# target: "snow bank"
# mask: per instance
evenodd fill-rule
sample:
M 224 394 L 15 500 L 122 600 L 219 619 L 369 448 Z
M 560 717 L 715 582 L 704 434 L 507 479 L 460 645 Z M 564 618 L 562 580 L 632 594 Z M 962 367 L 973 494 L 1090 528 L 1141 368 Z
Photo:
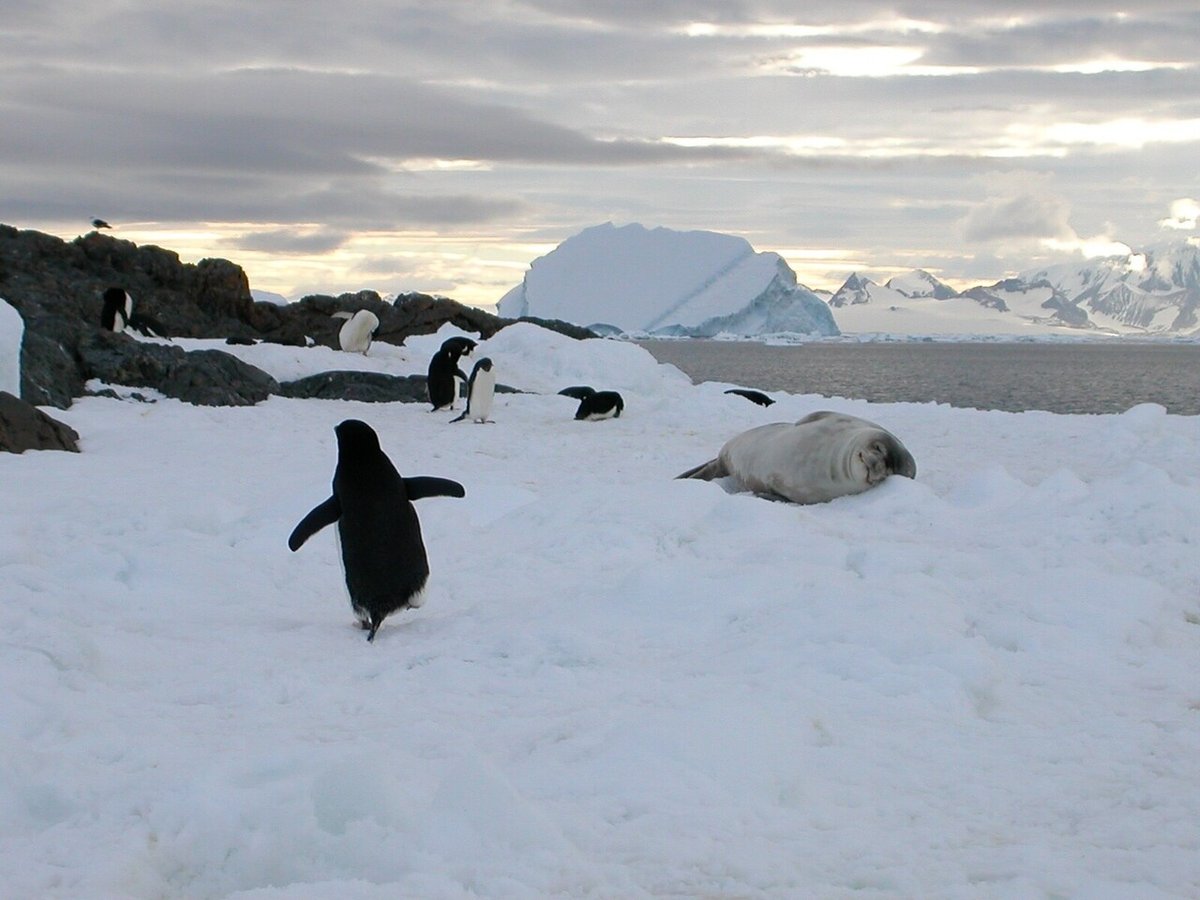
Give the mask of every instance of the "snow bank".
M 545 391 L 579 381 L 623 389 L 626 415 L 600 423 L 573 422 L 574 401 L 549 394 L 499 394 L 491 425 L 457 424 L 418 405 L 272 399 L 256 407 L 219 409 L 85 397 L 60 416 L 82 434 L 83 454 L 0 455 L 0 680 L 0 867 L 8 897 L 370 898 L 735 896 L 740 897 L 1190 897 L 1200 892 L 1200 722 L 1194 665 L 1199 653 L 1200 421 L 1144 405 L 1112 417 L 986 412 L 926 404 L 880 405 L 778 393 L 769 411 L 685 378 L 632 345 L 602 340 L 568 345 L 538 330 L 511 328 L 485 344 L 505 382 Z M 400 472 L 458 478 L 468 495 L 418 503 L 432 570 L 426 606 L 388 620 L 371 646 L 353 626 L 332 532 L 289 554 L 286 534 L 327 491 L 336 456 L 332 426 L 350 416 L 372 422 Z M 920 476 L 817 507 L 775 503 L 672 476 L 710 457 L 731 434 L 766 421 L 794 420 L 819 407 L 863 415 L 894 431 L 916 456 Z M 404 365 L 422 367 L 445 333 L 415 342 Z
M 0 390 L 21 397 L 20 359 L 24 326 L 23 319 L 17 310 L 0 297 Z

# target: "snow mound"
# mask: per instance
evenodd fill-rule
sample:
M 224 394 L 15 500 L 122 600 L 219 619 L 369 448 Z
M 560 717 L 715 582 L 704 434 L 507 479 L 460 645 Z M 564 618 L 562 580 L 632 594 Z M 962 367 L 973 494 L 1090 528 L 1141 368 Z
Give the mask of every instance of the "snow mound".
M 533 262 L 523 281 L 498 301 L 499 314 L 510 318 L 530 315 L 588 325 L 607 326 L 621 331 L 688 336 L 711 336 L 721 333 L 749 335 L 783 331 L 830 335 L 839 333 L 827 306 L 814 294 L 796 283 L 795 274 L 777 254 L 756 252 L 744 238 L 707 231 L 677 231 L 661 227 L 649 229 L 637 223 L 619 227 L 609 223 L 586 229 Z
M 4 391 L 20 398 L 20 358 L 24 327 L 24 322 L 19 312 L 6 301 L 0 298 L 0 391 Z

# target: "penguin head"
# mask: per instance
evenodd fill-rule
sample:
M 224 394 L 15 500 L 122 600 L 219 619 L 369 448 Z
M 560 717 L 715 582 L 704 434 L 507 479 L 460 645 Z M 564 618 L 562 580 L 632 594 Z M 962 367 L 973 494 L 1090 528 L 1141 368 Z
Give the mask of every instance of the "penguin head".
M 335 433 L 337 437 L 339 452 L 379 451 L 380 446 L 377 434 L 368 424 L 359 420 L 349 419 L 343 421 L 335 427 Z
M 493 367 L 493 363 L 491 359 L 487 357 L 485 357 L 476 362 L 475 368 L 476 370 L 491 371 Z
M 468 338 L 460 336 L 455 336 L 445 340 L 441 346 L 441 350 L 448 353 L 455 358 L 463 356 L 470 356 L 476 346 L 476 342 Z

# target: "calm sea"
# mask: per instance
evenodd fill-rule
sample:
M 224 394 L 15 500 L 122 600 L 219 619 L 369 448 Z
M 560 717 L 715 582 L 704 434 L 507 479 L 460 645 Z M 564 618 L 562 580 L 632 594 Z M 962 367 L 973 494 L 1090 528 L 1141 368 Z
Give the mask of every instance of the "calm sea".
M 677 365 L 695 381 L 721 381 L 752 388 L 845 397 L 880 402 L 939 402 L 961 407 L 1015 411 L 1040 410 L 1062 413 L 1114 413 L 1146 401 L 1160 404 L 1173 414 L 1200 415 L 1200 343 L 923 342 L 919 341 L 863 343 L 818 342 L 784 345 L 706 340 L 640 341 L 659 360 Z

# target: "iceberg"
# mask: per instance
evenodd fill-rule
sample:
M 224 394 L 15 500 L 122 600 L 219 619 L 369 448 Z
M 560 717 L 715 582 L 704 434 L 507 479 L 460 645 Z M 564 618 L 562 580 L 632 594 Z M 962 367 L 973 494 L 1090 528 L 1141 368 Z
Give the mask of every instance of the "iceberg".
M 840 333 L 828 305 L 812 291 L 798 284 L 795 273 L 777 253 L 755 251 L 744 238 L 707 231 L 682 231 L 631 224 L 620 227 L 607 223 L 583 230 L 532 263 L 522 282 L 507 293 L 497 304 L 501 317 L 533 316 L 565 320 L 604 332 L 641 333 L 666 336 L 711 337 L 719 334 L 745 336 L 784 332 L 832 336 Z

